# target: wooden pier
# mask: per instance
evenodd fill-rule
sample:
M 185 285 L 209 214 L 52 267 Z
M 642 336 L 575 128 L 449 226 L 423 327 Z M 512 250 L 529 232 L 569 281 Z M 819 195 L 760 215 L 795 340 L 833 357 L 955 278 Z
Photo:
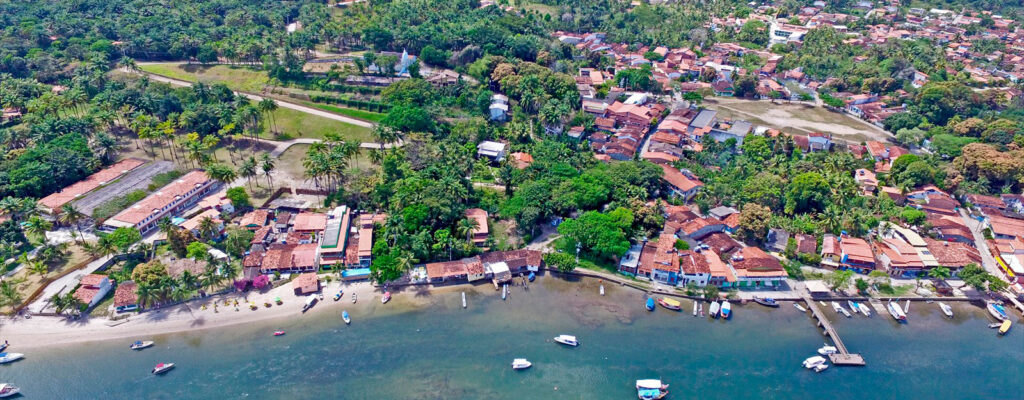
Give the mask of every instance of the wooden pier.
M 862 356 L 858 354 L 851 354 L 828 319 L 827 319 L 817 303 L 805 295 L 803 299 L 807 305 L 813 316 L 817 321 L 817 326 L 824 329 L 823 334 L 831 338 L 839 352 L 828 356 L 833 364 L 839 366 L 864 366 L 865 362 Z

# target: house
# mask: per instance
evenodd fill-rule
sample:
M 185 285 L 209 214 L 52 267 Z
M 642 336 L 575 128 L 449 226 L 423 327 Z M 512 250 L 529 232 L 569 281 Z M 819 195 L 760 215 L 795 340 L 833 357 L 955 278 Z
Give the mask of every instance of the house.
M 113 287 L 113 283 L 111 279 L 105 275 L 93 274 L 89 274 L 81 278 L 79 286 L 72 295 L 89 309 L 93 307 L 100 302 Z
M 685 286 L 694 285 L 698 287 L 704 287 L 711 281 L 711 270 L 706 258 L 701 254 L 691 250 L 684 251 L 679 251 L 678 257 L 681 271 L 680 279 L 678 283 L 679 286 Z
M 680 281 L 681 274 L 680 263 L 678 253 L 674 246 L 676 239 L 672 233 L 663 232 L 656 242 L 649 242 L 645 244 L 640 257 L 640 261 L 636 277 L 643 278 L 669 285 L 677 285 Z
M 846 236 L 842 236 L 839 240 L 840 259 L 839 264 L 839 269 L 845 269 L 852 270 L 859 273 L 867 273 L 874 270 L 876 266 L 874 255 L 870 245 L 863 239 Z
M 500 94 L 496 94 L 492 96 L 492 100 L 489 109 L 491 121 L 504 122 L 507 118 L 509 107 L 508 97 Z
M 114 308 L 117 313 L 134 311 L 138 309 L 137 284 L 133 281 L 126 281 L 119 284 L 115 290 L 114 301 Z
M 985 214 L 993 212 L 998 213 L 1007 209 L 1006 205 L 1000 197 L 982 195 L 978 194 L 968 194 L 965 199 L 976 209 Z
M 477 155 L 481 157 L 486 157 L 495 162 L 500 162 L 506 157 L 506 144 L 492 141 L 484 141 L 477 145 Z
M 989 242 L 991 246 L 990 249 L 995 257 L 998 265 L 1004 272 L 1011 282 L 1024 283 L 1024 239 L 1017 238 L 1015 239 L 996 239 Z
M 527 168 L 534 162 L 534 158 L 530 154 L 522 152 L 511 153 L 510 155 L 512 163 L 514 167 L 521 170 Z
M 331 212 L 331 217 L 327 222 L 326 227 L 320 241 L 319 252 L 320 263 L 321 268 L 328 267 L 339 264 L 343 266 L 345 265 L 346 246 L 350 229 L 350 219 L 351 211 L 348 207 L 343 205 L 336 208 Z
M 663 172 L 662 178 L 669 188 L 672 196 L 681 197 L 684 201 L 688 201 L 695 196 L 703 184 L 700 180 L 686 176 L 679 169 L 661 164 L 657 164 L 662 168 Z
M 739 211 L 734 208 L 725 206 L 719 206 L 709 210 L 708 215 L 717 219 L 722 220 L 726 219 L 730 215 L 739 213 Z
M 317 244 L 275 244 L 269 246 L 264 255 L 260 264 L 260 272 L 264 274 L 285 273 L 294 273 L 315 272 L 319 266 L 317 262 Z
M 213 222 L 214 229 L 213 234 L 214 238 L 220 237 L 223 232 L 224 226 L 223 220 L 220 217 L 220 212 L 215 209 L 207 209 L 187 220 L 180 225 L 181 228 L 189 232 L 196 237 L 201 237 L 203 233 L 201 228 L 204 220 L 209 219 Z
M 292 225 L 294 220 L 294 214 L 290 212 L 286 211 L 278 211 L 275 216 L 274 221 L 274 227 L 277 233 L 287 233 Z
M 512 274 L 523 274 L 527 272 L 538 272 L 542 263 L 542 255 L 541 251 L 520 249 L 520 250 L 489 252 L 481 254 L 480 258 L 485 268 L 496 263 L 504 263 Z
M 1006 239 L 1011 240 L 1015 238 L 1024 238 L 1024 220 L 1005 217 L 1001 215 L 992 214 L 985 218 L 984 225 L 991 231 L 992 235 L 995 239 Z
M 780 253 L 785 252 L 790 235 L 786 230 L 778 228 L 771 228 L 768 233 L 765 240 L 765 246 L 768 250 Z
M 937 264 L 950 270 L 954 276 L 967 265 L 971 264 L 982 265 L 982 258 L 980 252 L 973 247 L 967 244 L 959 242 L 952 242 L 935 240 L 930 238 L 924 238 L 928 250 L 935 259 Z
M 931 213 L 927 214 L 927 221 L 932 227 L 932 231 L 939 239 L 963 243 L 974 246 L 974 237 L 971 231 L 960 216 L 953 216 Z
M 226 192 L 226 188 L 205 198 L 198 203 L 198 208 L 205 210 L 209 209 L 213 209 L 223 213 L 227 213 L 229 214 L 234 213 L 235 209 L 229 198 L 227 198 Z
M 105 221 L 102 230 L 112 231 L 120 227 L 132 227 L 137 229 L 144 235 L 152 232 L 163 218 L 174 216 L 190 208 L 200 200 L 215 189 L 218 184 L 203 171 L 196 170 L 188 173 Z
M 717 232 L 709 235 L 699 241 L 699 248 L 704 249 L 710 249 L 719 254 L 727 254 L 731 253 L 735 250 L 743 247 L 743 245 L 724 232 Z
M 320 289 L 320 283 L 317 275 L 312 272 L 307 272 L 299 275 L 293 279 L 292 284 L 293 290 L 295 295 L 304 295 L 318 292 Z
M 833 144 L 832 139 L 832 135 L 818 132 L 812 132 L 807 135 L 807 139 L 809 151 L 813 152 L 818 151 L 830 151 Z
M 813 235 L 805 234 L 796 235 L 797 248 L 796 250 L 797 254 L 816 254 L 817 248 L 817 243 L 816 239 Z
M 737 288 L 758 288 L 762 287 L 775 288 L 781 287 L 789 275 L 782 266 L 779 260 L 756 247 L 744 247 L 730 257 L 730 266 L 734 270 L 737 280 Z
M 265 209 L 257 209 L 244 214 L 239 222 L 239 226 L 245 229 L 253 231 L 257 231 L 267 224 L 270 218 L 270 211 Z
M 429 263 L 425 265 L 428 280 L 433 283 L 438 283 L 448 281 L 466 281 L 470 282 L 485 278 L 485 268 L 479 256 L 471 257 L 453 261 Z
M 488 214 L 485 210 L 477 208 L 465 210 L 464 214 L 465 218 L 472 220 L 475 222 L 476 227 L 472 230 L 471 234 L 474 245 L 481 247 L 485 245 L 489 235 L 488 220 Z
M 856 169 L 854 178 L 856 182 L 861 188 L 864 195 L 873 195 L 878 187 L 878 182 L 876 174 L 866 169 Z
M 129 158 L 118 162 L 91 175 L 83 180 L 68 186 L 37 201 L 39 208 L 48 215 L 55 216 L 61 212 L 61 208 L 66 204 L 71 203 L 98 188 L 119 179 L 126 174 L 146 163 L 144 160 Z
M 638 267 L 643 247 L 644 247 L 642 243 L 636 243 L 630 247 L 620 260 L 618 271 L 629 276 L 636 276 L 638 272 Z

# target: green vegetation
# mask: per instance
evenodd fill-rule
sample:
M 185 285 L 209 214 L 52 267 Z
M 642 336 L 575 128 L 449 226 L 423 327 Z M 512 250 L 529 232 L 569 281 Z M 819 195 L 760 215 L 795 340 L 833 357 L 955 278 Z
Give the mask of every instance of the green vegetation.
M 339 134 L 347 140 L 358 142 L 364 142 L 373 141 L 370 129 L 290 109 L 281 107 L 272 112 L 273 117 L 277 131 L 283 134 L 274 136 L 270 134 L 269 126 L 263 125 L 259 135 L 264 138 L 282 140 L 287 140 L 293 138 L 309 138 L 322 139 L 329 134 Z
M 110 200 L 94 209 L 92 217 L 98 221 L 102 221 L 114 216 L 131 205 L 145 198 L 149 194 L 145 191 L 141 190 L 136 190 L 122 197 L 118 197 Z
M 232 90 L 254 93 L 260 93 L 271 82 L 266 72 L 261 70 L 245 66 L 221 65 L 172 64 L 143 64 L 138 67 L 143 71 L 179 80 L 191 82 L 203 82 L 207 84 L 223 83 Z

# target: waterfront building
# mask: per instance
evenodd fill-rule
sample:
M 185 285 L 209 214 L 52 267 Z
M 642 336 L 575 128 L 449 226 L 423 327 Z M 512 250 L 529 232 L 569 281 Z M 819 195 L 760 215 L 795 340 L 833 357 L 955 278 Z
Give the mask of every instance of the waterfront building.
M 188 173 L 105 221 L 101 230 L 112 231 L 119 227 L 131 227 L 139 230 L 144 236 L 156 229 L 159 221 L 166 217 L 176 216 L 195 205 L 198 201 L 214 190 L 217 185 L 216 181 L 210 179 L 204 171 L 196 170 Z
M 105 275 L 94 274 L 90 274 L 81 278 L 79 286 L 73 294 L 75 298 L 85 305 L 87 309 L 90 309 L 100 302 L 113 287 L 113 283 L 111 279 Z
M 337 264 L 345 265 L 346 246 L 348 239 L 350 216 L 350 211 L 347 206 L 342 205 L 334 209 L 330 214 L 330 218 L 326 223 L 326 228 L 321 238 L 319 249 L 319 263 L 322 268 L 328 268 Z
M 875 258 L 870 245 L 863 239 L 846 236 L 842 236 L 839 240 L 839 244 L 840 258 L 838 268 L 852 270 L 858 273 L 862 273 L 866 274 L 872 271 L 876 268 Z
M 320 284 L 317 274 L 311 272 L 300 274 L 300 275 L 293 279 L 292 284 L 293 290 L 295 295 L 304 295 L 318 292 L 320 289 Z
M 485 210 L 478 208 L 466 209 L 464 213 L 465 218 L 475 221 L 476 226 L 471 233 L 473 244 L 479 247 L 484 247 L 489 235 L 488 218 L 488 214 Z
M 763 287 L 772 288 L 780 287 L 789 275 L 782 266 L 779 260 L 756 247 L 745 247 L 730 256 L 730 266 L 733 270 L 737 279 L 737 288 L 759 288 Z
M 138 309 L 138 305 L 137 284 L 133 281 L 126 281 L 117 285 L 114 296 L 114 308 L 117 313 L 134 311 Z

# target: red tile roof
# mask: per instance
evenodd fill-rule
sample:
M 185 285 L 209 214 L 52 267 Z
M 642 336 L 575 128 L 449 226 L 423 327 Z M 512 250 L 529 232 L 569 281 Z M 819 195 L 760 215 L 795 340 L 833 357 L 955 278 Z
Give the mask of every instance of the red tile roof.
M 129 158 L 121 161 L 95 173 L 86 178 L 44 198 L 39 200 L 38 204 L 43 207 L 58 212 L 62 206 L 74 200 L 78 197 L 90 192 L 101 186 L 113 181 L 132 170 L 144 164 L 143 160 Z
M 84 286 L 80 286 L 73 294 L 76 299 L 85 304 L 90 304 L 93 299 L 99 293 L 100 289 L 92 287 Z
M 114 297 L 114 307 L 124 307 L 134 305 L 136 305 L 138 301 L 138 297 L 136 292 L 137 288 L 136 282 L 131 281 L 125 281 L 117 286 Z
M 264 209 L 257 209 L 245 214 L 239 221 L 240 226 L 245 227 L 249 226 L 254 227 L 261 227 L 266 225 L 269 218 L 269 211 Z
M 301 212 L 294 217 L 293 228 L 296 231 L 322 231 L 326 229 L 327 217 L 325 214 L 317 213 Z
M 292 280 L 292 285 L 293 289 L 302 293 L 310 293 L 319 290 L 319 281 L 317 275 L 314 273 L 310 272 L 301 274 Z
M 948 242 L 940 241 L 929 238 L 924 238 L 929 251 L 936 259 L 940 265 L 948 267 L 962 267 L 972 263 L 981 265 L 982 261 L 980 253 L 977 249 L 967 244 L 959 242 Z
M 697 187 L 703 186 L 703 183 L 698 180 L 691 179 L 682 174 L 678 169 L 660 164 L 659 165 L 663 170 L 663 179 L 672 186 L 681 191 L 685 192 Z
M 109 278 L 105 275 L 94 274 L 90 274 L 81 278 L 80 283 L 83 286 L 99 287 L 103 281 L 103 280 Z
M 112 221 L 117 221 L 133 225 L 137 225 L 150 215 L 153 215 L 155 210 L 160 210 L 172 203 L 179 197 L 183 197 L 189 192 L 211 181 L 204 171 L 191 171 L 177 180 L 167 185 L 111 218 Z

